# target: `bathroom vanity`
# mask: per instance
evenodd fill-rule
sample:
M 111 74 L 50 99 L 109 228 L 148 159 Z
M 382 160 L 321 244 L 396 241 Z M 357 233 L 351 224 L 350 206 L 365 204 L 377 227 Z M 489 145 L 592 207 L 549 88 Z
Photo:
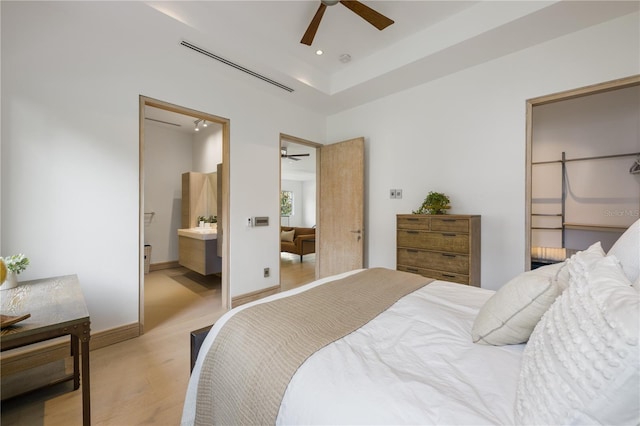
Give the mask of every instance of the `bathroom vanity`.
M 187 229 L 178 229 L 178 238 L 179 264 L 203 275 L 208 275 L 222 272 L 222 259 L 218 256 L 217 249 L 217 228 L 189 228 Z
M 217 195 L 219 191 L 219 182 L 217 178 L 218 172 L 209 173 L 185 172 L 182 176 L 182 229 L 178 229 L 178 264 L 203 275 L 208 275 L 222 272 L 222 258 L 217 254 L 222 252 L 216 223 L 210 224 L 204 224 L 208 227 L 199 226 L 198 218 L 216 216 L 219 209 L 219 200 Z M 221 169 L 221 164 L 215 170 Z

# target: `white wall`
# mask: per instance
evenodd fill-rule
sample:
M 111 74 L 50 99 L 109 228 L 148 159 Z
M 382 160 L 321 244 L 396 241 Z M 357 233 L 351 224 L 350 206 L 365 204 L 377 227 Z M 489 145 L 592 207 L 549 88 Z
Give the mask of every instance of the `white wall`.
M 152 246 L 150 264 L 178 260 L 178 248 L 177 229 L 181 228 L 182 173 L 192 170 L 192 136 L 186 133 L 166 128 L 147 121 L 145 125 L 144 166 L 144 213 L 154 212 L 154 215 L 145 215 L 144 232 L 144 242 Z
M 192 171 L 203 173 L 216 173 L 217 164 L 222 163 L 222 125 L 215 123 L 209 123 L 207 128 L 202 129 L 193 135 L 193 164 Z
M 524 99 L 639 73 L 637 14 L 623 18 L 449 76 L 326 119 L 280 98 L 278 89 L 177 46 L 180 39 L 216 44 L 160 13 L 155 19 L 147 19 L 148 6 L 135 2 L 2 2 L 2 216 L 2 254 L 24 252 L 32 259 L 23 279 L 78 273 L 95 331 L 137 322 L 141 248 L 138 239 L 141 224 L 139 200 L 138 106 L 140 94 L 231 119 L 230 167 L 230 291 L 233 296 L 277 285 L 279 262 L 279 231 L 277 226 L 246 228 L 246 216 L 269 216 L 272 224 L 279 223 L 279 138 L 280 132 L 318 141 L 336 141 L 362 135 L 366 136 L 367 164 L 366 245 L 368 265 L 395 267 L 395 214 L 415 210 L 429 190 L 444 191 L 452 197 L 453 213 L 483 214 L 483 287 L 496 288 L 524 267 Z M 404 188 L 403 200 L 389 200 L 388 188 Z M 272 269 L 271 279 L 261 277 L 264 266 Z
M 518 52 L 330 117 L 328 123 L 328 141 L 336 141 L 364 135 L 366 139 L 366 254 L 368 266 L 395 267 L 395 215 L 416 209 L 429 191 L 444 192 L 451 197 L 452 213 L 482 215 L 482 287 L 496 289 L 524 268 L 525 238 L 525 100 L 532 98 L 640 73 L 638 14 L 633 14 Z M 389 199 L 389 188 L 403 188 L 403 200 Z
M 304 215 L 303 192 L 303 187 L 301 181 L 283 179 L 281 182 L 281 191 L 289 191 L 293 193 L 293 214 L 287 218 L 282 216 L 281 223 L 283 226 L 300 227 L 304 226 L 303 221 Z
M 294 207 L 294 214 L 288 218 L 282 218 L 280 223 L 284 226 L 301 227 L 311 227 L 315 225 L 316 219 L 316 187 L 315 180 L 304 181 L 283 179 L 281 182 L 281 191 L 293 191 Z
M 277 284 L 279 261 L 279 226 L 247 228 L 243 219 L 249 216 L 269 216 L 273 225 L 279 222 L 278 188 L 280 163 L 279 132 L 321 141 L 325 139 L 325 118 L 282 99 L 277 88 L 178 46 L 181 39 L 216 45 L 180 23 L 154 11 L 149 20 L 149 7 L 140 2 L 1 2 L 2 60 L 2 255 L 23 252 L 31 258 L 31 266 L 20 278 L 28 279 L 77 273 L 84 291 L 94 332 L 137 322 L 141 268 L 139 184 L 139 94 L 231 119 L 230 293 L 234 296 Z M 262 275 L 264 266 L 274 271 L 266 280 Z
M 312 227 L 316 225 L 316 180 L 308 180 L 306 181 L 302 181 L 303 201 L 303 220 L 302 222 L 304 227 Z

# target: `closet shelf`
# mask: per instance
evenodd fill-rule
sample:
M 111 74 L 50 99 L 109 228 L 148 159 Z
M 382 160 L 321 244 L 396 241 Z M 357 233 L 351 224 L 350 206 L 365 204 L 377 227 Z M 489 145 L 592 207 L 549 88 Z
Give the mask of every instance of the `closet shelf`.
M 590 224 L 564 223 L 563 227 L 539 227 L 532 226 L 531 229 L 534 230 L 557 230 L 559 231 L 564 229 L 581 230 L 595 231 L 608 232 L 623 232 L 628 228 L 624 226 L 600 225 Z
M 607 225 L 589 224 L 567 223 L 564 223 L 564 229 L 585 230 L 593 231 L 616 232 L 623 232 L 628 228 L 625 226 L 617 226 Z
M 634 152 L 630 153 L 621 154 L 605 155 L 597 156 L 574 158 L 568 159 L 563 155 L 561 160 L 554 160 L 533 162 L 530 164 L 535 165 L 559 163 L 563 164 L 568 162 L 593 160 L 619 158 L 623 157 L 636 156 L 640 155 L 640 152 Z
M 592 224 L 584 224 L 565 222 L 566 216 L 567 182 L 567 163 L 574 162 L 608 159 L 636 156 L 640 158 L 640 152 L 636 152 L 619 154 L 594 156 L 590 157 L 567 158 L 565 152 L 563 151 L 559 160 L 555 160 L 531 162 L 531 166 L 546 164 L 560 164 L 562 168 L 561 173 L 562 180 L 561 185 L 562 193 L 560 201 L 562 214 L 540 214 L 530 213 L 530 218 L 535 216 L 560 217 L 563 226 L 557 227 L 531 227 L 530 230 L 548 230 L 561 231 L 561 246 L 565 247 L 565 230 L 580 230 L 606 232 L 625 232 L 626 226 L 619 226 Z

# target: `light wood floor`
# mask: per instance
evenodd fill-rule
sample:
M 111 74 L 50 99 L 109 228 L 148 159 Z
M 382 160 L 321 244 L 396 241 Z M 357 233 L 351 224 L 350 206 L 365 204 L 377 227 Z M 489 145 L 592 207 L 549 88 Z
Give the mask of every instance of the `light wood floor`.
M 91 398 L 92 424 L 121 426 L 136 425 L 178 425 L 181 417 L 183 401 L 189 377 L 190 357 L 189 332 L 212 324 L 223 314 L 220 297 L 220 280 L 216 276 L 204 277 L 182 268 L 154 271 L 145 276 L 145 334 L 137 338 L 92 351 L 90 355 L 91 363 Z M 81 390 L 71 391 L 71 382 L 56 386 L 2 402 L 1 407 L 1 422 L 2 426 L 21 425 L 73 426 L 82 424 Z M 305 255 L 301 264 L 299 256 L 283 254 L 281 258 L 281 279 L 285 290 L 313 280 L 315 268 L 315 255 Z
M 300 260 L 300 256 L 298 255 L 287 253 L 281 253 L 280 261 L 281 269 L 281 287 L 282 291 L 291 289 L 315 280 L 315 254 L 308 254 L 303 256 L 302 263 Z

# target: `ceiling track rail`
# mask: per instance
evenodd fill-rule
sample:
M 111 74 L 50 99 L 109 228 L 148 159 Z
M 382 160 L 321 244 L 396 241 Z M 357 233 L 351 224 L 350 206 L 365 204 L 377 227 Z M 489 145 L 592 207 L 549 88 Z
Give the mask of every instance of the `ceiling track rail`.
M 293 92 L 294 89 L 280 83 L 260 74 L 228 60 L 199 47 L 186 41 L 181 41 L 179 44 L 190 49 L 227 65 L 252 76 L 271 84 L 288 92 Z

